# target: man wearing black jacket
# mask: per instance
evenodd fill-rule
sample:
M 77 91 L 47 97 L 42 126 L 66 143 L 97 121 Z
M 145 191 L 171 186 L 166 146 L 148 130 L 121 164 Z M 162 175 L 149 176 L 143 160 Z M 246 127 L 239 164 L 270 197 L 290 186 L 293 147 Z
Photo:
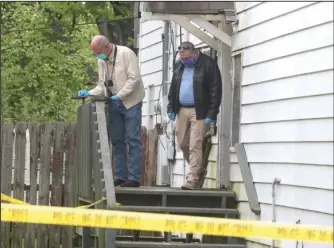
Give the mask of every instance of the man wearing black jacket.
M 167 112 L 170 120 L 174 121 L 177 115 L 176 132 L 177 140 L 185 158 L 189 165 L 189 170 L 187 174 L 187 181 L 181 188 L 191 190 L 200 187 L 200 182 L 203 172 L 202 164 L 203 154 L 202 148 L 204 136 L 210 124 L 215 121 L 220 107 L 222 95 L 222 83 L 220 71 L 215 61 L 208 56 L 195 49 L 194 45 L 190 42 L 183 42 L 179 47 L 179 52 L 180 60 L 177 64 L 174 71 L 168 97 L 168 101 Z

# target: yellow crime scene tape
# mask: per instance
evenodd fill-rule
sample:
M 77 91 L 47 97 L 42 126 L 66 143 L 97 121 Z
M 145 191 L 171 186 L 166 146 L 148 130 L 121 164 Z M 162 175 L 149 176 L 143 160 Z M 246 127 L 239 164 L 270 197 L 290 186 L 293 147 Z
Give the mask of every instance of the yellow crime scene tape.
M 312 226 L 292 224 L 282 224 L 269 222 L 240 220 L 219 218 L 160 214 L 107 210 L 86 209 L 74 208 L 25 205 L 21 205 L 1 203 L 1 221 L 10 222 L 63 225 L 104 228 L 127 229 L 133 230 L 152 231 L 178 232 L 210 235 L 217 236 L 252 237 L 257 238 L 266 238 L 278 240 L 282 239 L 310 241 L 328 243 L 333 243 L 333 227 L 328 227 Z
M 23 201 L 16 199 L 5 194 L 1 193 L 1 200 L 4 201 L 9 202 L 14 204 L 18 204 L 29 205 L 29 204 Z
M 5 194 L 1 193 L 1 200 L 4 201 L 9 202 L 15 204 L 31 205 L 25 202 L 9 196 Z M 103 198 L 95 202 L 88 205 L 85 205 L 77 207 L 75 208 L 80 208 L 84 209 L 92 207 L 106 200 L 106 199 L 104 196 Z M 120 203 L 116 203 L 116 206 L 120 206 L 121 205 Z

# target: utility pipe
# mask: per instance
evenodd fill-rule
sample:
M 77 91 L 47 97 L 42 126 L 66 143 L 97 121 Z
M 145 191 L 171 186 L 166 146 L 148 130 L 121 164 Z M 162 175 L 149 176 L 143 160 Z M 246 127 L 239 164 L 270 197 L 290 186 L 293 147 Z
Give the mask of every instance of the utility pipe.
M 281 179 L 276 177 L 275 179 L 274 177 L 274 180 L 272 184 L 272 222 L 276 222 L 276 185 L 280 184 L 281 183 Z M 274 248 L 275 246 L 276 241 L 274 240 L 272 240 L 272 243 L 271 248 Z
M 162 81 L 162 104 L 161 109 L 162 121 L 163 133 L 166 134 L 167 118 L 167 104 L 168 84 L 168 73 L 169 63 L 168 65 L 169 57 L 169 41 L 170 43 L 169 34 L 170 22 L 168 21 L 164 21 L 164 32 L 162 35 L 162 40 L 163 44 L 162 45 L 163 49 L 162 68 L 162 74 L 163 72 Z

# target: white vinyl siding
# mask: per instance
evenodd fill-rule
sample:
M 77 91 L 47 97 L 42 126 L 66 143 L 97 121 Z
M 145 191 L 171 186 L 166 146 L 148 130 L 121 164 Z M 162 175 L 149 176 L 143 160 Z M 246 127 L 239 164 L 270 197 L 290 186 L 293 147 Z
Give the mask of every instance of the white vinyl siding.
M 235 2 L 237 17 L 239 21 L 232 39 L 232 54 L 242 54 L 241 87 L 240 96 L 241 100 L 239 142 L 244 144 L 261 207 L 261 216 L 255 216 L 250 210 L 236 155 L 231 147 L 231 176 L 232 188 L 237 194 L 241 219 L 272 221 L 271 185 L 275 177 L 279 177 L 282 183 L 277 186 L 277 222 L 309 224 L 328 226 L 333 225 L 333 20 L 333 2 Z M 141 23 L 141 43 L 140 50 L 142 74 L 145 86 L 152 84 L 156 85 L 155 95 L 157 98 L 162 78 L 162 49 L 161 36 L 163 22 L 146 21 Z M 174 187 L 179 187 L 184 181 L 187 166 L 180 151 L 177 146 L 177 160 L 172 170 Z M 217 139 L 214 137 L 205 187 L 215 187 L 216 169 Z M 248 248 L 259 248 L 270 247 L 272 240 L 249 238 L 247 244 Z M 276 243 L 277 247 L 288 248 L 296 248 L 296 241 L 283 240 Z M 205 44 L 183 30 L 182 40 L 189 40 L 200 46 Z M 304 242 L 304 248 L 331 248 L 331 244 L 310 243 Z M 172 24 L 173 31 L 176 35 L 175 40 L 176 48 L 180 41 L 178 25 Z M 172 59 L 171 57 L 169 76 L 171 77 Z
M 155 123 L 160 123 L 160 115 L 156 115 L 154 111 L 154 105 L 158 102 L 159 96 L 159 91 L 163 90 L 159 88 L 161 88 L 162 80 L 162 42 L 161 35 L 163 32 L 163 21 L 145 21 L 141 20 L 140 24 L 139 47 L 139 58 L 140 68 L 141 74 L 145 89 L 145 97 L 143 101 L 142 114 L 142 125 L 150 129 L 153 128 Z M 147 86 L 152 85 L 152 88 Z M 163 93 L 160 91 L 160 95 Z M 151 101 L 148 103 L 149 99 Z M 151 89 L 151 92 L 148 90 Z M 150 115 L 150 118 L 147 117 Z
M 244 144 L 261 207 L 261 216 L 256 216 L 251 212 L 236 155 L 232 151 L 231 158 L 231 178 L 233 189 L 238 196 L 241 219 L 272 221 L 272 183 L 275 177 L 279 177 L 282 183 L 277 186 L 277 222 L 296 223 L 299 219 L 301 224 L 310 224 L 326 226 L 333 226 L 333 2 L 265 2 L 251 5 L 249 9 L 241 4 L 236 4 L 239 23 L 233 38 L 233 53 L 242 52 L 241 115 L 240 142 Z M 257 248 L 271 246 L 271 240 L 249 238 L 248 247 Z M 281 240 L 276 243 L 277 247 L 296 248 L 296 241 Z M 304 248 L 330 248 L 331 244 L 310 243 L 304 242 Z

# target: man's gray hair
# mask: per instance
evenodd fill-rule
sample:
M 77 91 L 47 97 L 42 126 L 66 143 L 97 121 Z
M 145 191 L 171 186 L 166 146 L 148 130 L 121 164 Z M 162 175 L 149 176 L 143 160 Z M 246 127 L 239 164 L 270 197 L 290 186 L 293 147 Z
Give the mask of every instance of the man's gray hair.
M 194 51 L 195 49 L 196 51 L 194 44 L 193 43 L 188 41 L 185 41 L 181 43 L 180 46 L 189 48 L 190 49 Z
M 107 38 L 105 37 L 102 39 L 101 40 L 97 45 L 98 48 L 100 49 L 110 44 L 109 43 L 109 42 Z

